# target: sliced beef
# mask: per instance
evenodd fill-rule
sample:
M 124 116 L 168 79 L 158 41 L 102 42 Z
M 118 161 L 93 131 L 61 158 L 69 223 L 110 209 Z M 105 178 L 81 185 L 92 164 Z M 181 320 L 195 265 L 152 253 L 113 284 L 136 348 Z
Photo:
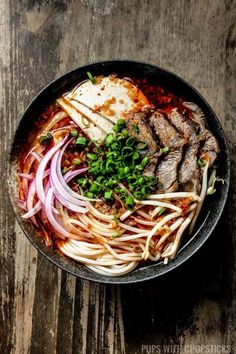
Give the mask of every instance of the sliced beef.
M 134 136 L 137 140 L 145 142 L 148 144 L 147 148 L 150 153 L 154 153 L 158 150 L 158 146 L 156 141 L 154 139 L 152 133 L 152 131 L 149 126 L 146 122 L 146 113 L 144 113 L 138 112 L 140 113 L 129 114 L 126 119 L 126 123 L 127 129 L 130 135 Z
M 204 158 L 208 157 L 209 161 L 209 165 L 212 166 L 214 163 L 218 153 L 220 152 L 219 146 L 217 141 L 213 134 L 207 129 L 206 122 L 204 114 L 200 108 L 195 104 L 190 102 L 185 102 L 184 104 L 190 111 L 190 116 L 189 118 L 194 122 L 198 124 L 200 128 L 199 135 L 201 139 L 202 143 L 203 141 L 201 152 L 201 157 Z
M 198 193 L 200 189 L 200 184 L 201 172 L 198 166 L 197 162 L 200 145 L 200 143 L 196 143 L 194 144 L 189 146 L 186 151 L 181 164 L 180 167 L 178 176 L 179 184 L 179 188 L 181 191 L 196 192 Z
M 182 154 L 182 147 L 179 148 L 169 152 L 163 159 L 159 164 L 157 167 L 157 171 L 156 175 L 158 179 L 158 187 L 157 191 L 160 192 L 173 192 L 177 190 L 178 188 L 178 182 L 177 178 L 178 172 L 178 167 L 181 160 Z
M 154 130 L 160 141 L 163 146 L 168 147 L 171 149 L 173 148 L 177 148 L 181 147 L 187 143 L 187 139 L 181 136 L 173 125 L 169 122 L 167 118 L 165 118 L 163 114 L 159 112 L 154 112 L 150 118 L 149 121 L 151 126 Z
M 157 167 L 158 157 L 159 147 L 153 136 L 152 130 L 146 122 L 146 118 L 147 114 L 144 112 L 140 112 L 138 113 L 131 113 L 127 116 L 126 120 L 126 124 L 129 135 L 134 136 L 138 140 L 147 143 L 147 147 L 144 152 L 142 150 L 142 155 L 148 156 L 150 160 L 143 173 L 144 175 L 153 176 L 155 175 L 156 165 Z
M 198 132 L 200 128 L 198 124 L 195 122 L 186 117 L 177 110 L 177 108 L 175 108 L 171 110 L 172 111 L 168 114 L 168 118 L 171 122 L 181 134 L 183 136 L 187 139 L 189 139 L 189 143 L 193 142 L 199 139 Z

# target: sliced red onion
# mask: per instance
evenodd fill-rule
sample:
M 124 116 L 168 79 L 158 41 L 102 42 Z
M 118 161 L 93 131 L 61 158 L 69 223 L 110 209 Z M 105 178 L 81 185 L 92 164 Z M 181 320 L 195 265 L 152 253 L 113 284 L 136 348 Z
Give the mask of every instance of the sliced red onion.
M 78 169 L 73 171 L 69 171 L 64 175 L 64 179 L 66 183 L 70 182 L 73 178 L 80 174 L 81 174 L 81 169 Z
M 70 202 L 75 205 L 80 206 L 86 206 L 87 204 L 86 202 L 78 199 L 74 197 L 66 190 L 65 190 L 64 186 L 62 186 L 57 173 L 57 165 L 60 152 L 56 152 L 52 160 L 50 168 L 50 175 L 51 183 L 62 197 Z M 87 171 L 87 167 L 86 169 L 82 169 L 81 168 L 80 173 Z M 72 191 L 67 185 L 63 179 L 64 185 L 66 185 L 68 187 L 70 191 Z M 77 195 L 75 192 L 74 193 Z
M 92 199 L 82 196 L 79 194 L 73 191 L 66 183 L 61 172 L 61 163 L 62 157 L 66 148 L 73 139 L 71 139 L 63 148 L 60 153 L 58 157 L 58 159 L 56 167 L 56 173 L 61 185 L 66 192 L 72 197 L 80 200 L 91 201 L 97 201 L 97 199 Z M 88 169 L 89 168 L 84 168 L 80 170 L 82 174 L 82 172 L 86 172 Z
M 82 207 L 79 206 L 74 204 L 66 199 L 55 189 L 54 194 L 56 198 L 62 205 L 68 209 L 78 213 L 84 213 L 88 212 L 88 208 Z
M 33 202 L 35 197 L 36 189 L 36 180 L 34 179 L 31 184 L 29 189 L 27 197 L 27 201 L 26 203 L 28 212 L 21 217 L 26 218 L 33 218 L 32 220 L 35 224 L 36 222 L 37 221 L 33 217 L 42 207 L 42 203 L 39 199 L 37 202 L 35 205 L 36 206 L 33 206 Z M 48 170 L 45 171 L 43 177 L 44 178 L 48 176 L 50 172 L 49 168 Z M 47 191 L 50 187 L 50 186 L 48 183 L 45 189 L 45 193 L 46 195 Z
M 58 223 L 54 216 L 52 211 L 52 207 L 54 200 L 54 193 L 55 187 L 51 187 L 48 192 L 45 198 L 45 204 L 44 202 L 45 209 L 45 213 L 48 220 L 51 225 L 61 236 L 66 237 L 70 237 L 76 239 L 78 239 L 79 236 L 76 235 L 69 232 L 62 226 Z
M 45 193 L 43 185 L 43 176 L 48 163 L 54 155 L 64 144 L 68 137 L 68 134 L 61 142 L 57 144 L 49 150 L 41 160 L 37 170 L 35 179 L 36 181 L 36 191 L 39 199 L 43 204 L 45 201 Z

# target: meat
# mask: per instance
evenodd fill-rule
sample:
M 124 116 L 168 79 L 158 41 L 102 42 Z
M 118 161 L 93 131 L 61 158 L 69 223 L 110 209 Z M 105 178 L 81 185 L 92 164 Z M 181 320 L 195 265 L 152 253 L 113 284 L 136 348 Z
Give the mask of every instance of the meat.
M 149 119 L 151 127 L 153 128 L 162 145 L 165 147 L 172 148 L 177 148 L 181 147 L 187 143 L 187 139 L 181 136 L 173 125 L 169 122 L 167 118 L 165 118 L 163 114 L 159 112 L 155 112 Z
M 149 153 L 152 154 L 156 152 L 158 148 L 157 142 L 154 140 L 153 136 L 152 131 L 146 121 L 146 113 L 140 112 L 138 113 L 133 113 L 135 114 L 130 113 L 126 118 L 126 123 L 127 129 L 130 135 L 134 136 L 137 140 L 148 143 L 147 148 Z
M 184 104 L 186 111 L 180 111 L 176 108 L 167 111 L 159 110 L 153 113 L 148 117 L 148 113 L 135 113 L 128 116 L 126 123 L 129 134 L 134 136 L 138 140 L 143 141 L 147 143 L 147 149 L 144 153 L 150 160 L 144 172 L 145 175 L 154 175 L 158 178 L 157 192 L 173 192 L 178 190 L 199 193 L 201 188 L 201 180 L 202 170 L 198 164 L 198 159 L 208 160 L 210 166 L 212 166 L 219 152 L 219 147 L 216 139 L 206 126 L 205 118 L 203 113 L 198 106 L 192 103 L 185 102 Z M 160 148 L 168 148 L 163 150 Z
M 160 112 L 155 112 L 150 118 L 150 124 L 158 138 L 162 147 L 169 147 L 169 152 L 165 155 L 163 157 L 157 168 L 156 175 L 159 181 L 158 186 L 158 192 L 167 192 L 176 191 L 178 188 L 178 168 L 181 160 L 183 147 L 188 141 L 185 137 L 183 137 L 165 116 Z
M 206 124 L 204 113 L 202 111 L 198 106 L 193 103 L 189 102 L 185 102 L 184 104 L 190 111 L 190 115 L 189 117 L 191 121 L 198 124 L 199 126 L 199 135 L 201 138 L 202 143 L 203 141 L 200 158 L 201 157 L 209 161 L 209 166 L 212 166 L 214 163 L 218 153 L 220 152 L 219 146 L 217 141 L 213 134 L 207 129 Z
M 199 151 L 200 145 L 200 143 L 196 143 L 194 144 L 189 146 L 186 151 L 183 158 L 179 171 L 178 177 L 179 181 L 179 189 L 183 191 L 193 192 L 191 191 L 193 191 L 198 193 L 200 189 L 200 179 L 201 175 L 199 167 L 197 163 L 197 156 Z
M 195 141 L 199 139 L 199 135 L 197 135 L 197 134 L 199 130 L 199 125 L 187 117 L 187 118 L 176 109 L 178 108 L 175 108 L 171 110 L 172 111 L 168 114 L 168 118 L 171 122 L 182 135 L 183 136 L 187 139 L 189 139 L 189 142 Z
M 138 113 L 130 114 L 126 117 L 126 124 L 129 135 L 133 136 L 139 141 L 147 143 L 147 148 L 141 153 L 150 158 L 149 162 L 145 168 L 143 174 L 149 176 L 154 176 L 158 160 L 159 152 L 159 147 L 153 136 L 152 130 L 149 126 L 146 121 L 147 113 L 143 112 Z
M 172 151 L 167 154 L 160 163 L 157 168 L 157 172 L 156 175 L 158 179 L 158 187 L 157 191 L 160 192 L 172 192 L 177 190 L 178 188 L 178 178 L 177 180 L 178 172 L 178 167 L 181 160 L 182 154 L 182 148 L 180 148 Z

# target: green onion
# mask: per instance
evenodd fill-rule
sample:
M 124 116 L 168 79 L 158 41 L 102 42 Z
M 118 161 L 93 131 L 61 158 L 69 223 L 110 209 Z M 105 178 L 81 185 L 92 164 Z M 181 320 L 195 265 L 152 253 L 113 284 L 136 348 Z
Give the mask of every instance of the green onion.
M 169 151 L 169 147 L 162 147 L 164 148 L 160 148 L 160 153 L 167 153 Z
M 126 146 L 132 146 L 135 142 L 135 141 L 134 137 L 129 137 L 126 141 Z
M 101 188 L 98 184 L 94 183 L 92 183 L 89 189 L 89 191 L 95 194 L 98 194 L 100 192 Z
M 117 124 L 120 126 L 124 127 L 125 125 L 125 120 L 123 119 L 118 119 Z
M 140 177 L 138 180 L 138 184 L 141 185 L 143 184 L 145 180 L 144 177 Z
M 112 172 L 112 171 L 115 167 L 116 165 L 113 160 L 107 160 L 106 165 L 106 172 Z
M 93 198 L 94 196 L 92 192 L 88 191 L 86 195 L 88 198 Z
M 48 132 L 48 133 L 45 134 L 40 136 L 38 139 L 39 143 L 42 145 L 43 145 L 49 142 L 53 137 L 53 136 L 52 134 Z
M 126 175 L 130 172 L 130 168 L 127 166 L 125 166 L 124 169 L 124 174 Z
M 127 196 L 125 199 L 125 204 L 128 210 L 132 210 L 134 206 L 134 200 L 131 196 Z
M 206 162 L 202 159 L 200 157 L 197 161 L 197 163 L 200 167 L 204 167 L 206 164 Z
M 146 181 L 147 185 L 151 186 L 155 186 L 157 183 L 157 178 L 152 176 L 146 176 Z
M 103 176 L 99 176 L 98 178 L 97 176 L 96 182 L 100 184 L 104 183 L 105 179 L 105 177 Z
M 114 125 L 113 130 L 117 133 L 119 133 L 121 131 L 125 124 L 125 120 L 123 119 L 118 119 L 117 123 Z
M 164 206 L 163 209 L 162 207 L 158 213 L 158 215 L 162 215 L 166 210 L 166 208 Z
M 124 173 L 124 169 L 125 168 L 121 167 L 119 168 L 118 169 L 118 177 L 119 179 L 123 179 L 125 174 Z
M 128 137 L 128 130 L 127 129 L 123 129 L 121 133 L 122 133 L 123 137 Z
M 81 137 L 81 136 L 77 138 L 75 144 L 81 146 L 86 146 L 87 142 L 87 139 L 85 137 Z
M 90 123 L 88 119 L 86 119 L 83 115 L 81 121 L 82 119 L 82 122 L 87 129 L 90 125 Z
M 130 156 L 133 154 L 133 150 L 132 147 L 126 146 L 122 149 L 122 155 L 125 156 Z
M 89 181 L 85 178 L 79 178 L 78 180 L 77 178 L 77 182 L 81 187 L 85 187 L 88 182 Z
M 114 137 L 113 134 L 108 134 L 105 139 L 107 145 L 109 145 L 114 141 Z
M 133 155 L 132 156 L 133 161 L 134 160 L 138 160 L 140 157 L 140 155 L 138 151 L 134 151 Z
M 71 136 L 73 137 L 77 137 L 78 135 L 78 134 L 77 130 L 74 130 L 70 131 Z
M 82 161 L 83 160 L 77 158 L 73 160 L 73 163 L 76 165 L 80 165 Z
M 87 73 L 88 79 L 92 82 L 90 83 L 95 84 L 95 80 L 92 74 L 90 74 L 92 73 L 88 71 Z
M 96 154 L 92 153 L 87 153 L 86 157 L 87 156 L 90 160 L 96 161 L 98 157 Z
M 111 144 L 111 148 L 112 150 L 116 150 L 120 149 L 122 145 L 121 141 L 117 140 L 115 141 Z
M 111 200 L 112 198 L 112 193 L 114 193 L 110 190 L 107 190 L 106 192 L 105 190 L 104 197 L 106 200 Z
M 135 198 L 140 200 L 144 198 L 144 196 L 140 188 L 139 188 L 134 192 L 134 196 Z
M 115 222 L 119 222 L 118 216 L 116 212 L 114 215 L 114 220 Z
M 149 160 L 149 158 L 148 157 L 144 157 L 144 158 L 141 163 L 141 164 L 143 167 L 143 168 L 148 164 Z

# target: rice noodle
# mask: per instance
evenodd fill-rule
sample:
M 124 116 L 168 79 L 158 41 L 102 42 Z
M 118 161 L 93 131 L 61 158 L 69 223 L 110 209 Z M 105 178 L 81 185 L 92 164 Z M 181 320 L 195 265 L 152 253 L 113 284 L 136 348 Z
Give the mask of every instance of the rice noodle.
M 181 208 L 178 207 L 172 204 L 168 203 L 160 202 L 152 200 L 135 200 L 135 201 L 137 204 L 146 205 L 160 206 L 161 207 L 171 209 L 176 211 L 181 212 Z
M 191 221 L 194 215 L 194 211 L 192 211 L 188 217 L 185 220 L 180 227 L 176 235 L 175 239 L 171 248 L 169 248 L 171 249 L 166 251 L 162 254 L 162 258 L 170 257 L 174 257 L 179 247 L 179 246 L 181 239 L 182 236 L 186 228 L 187 228 Z
M 147 259 L 149 255 L 149 250 L 148 252 L 150 241 L 151 239 L 158 229 L 159 229 L 163 226 L 169 221 L 181 215 L 179 214 L 181 213 L 175 213 L 177 212 L 173 213 L 164 217 L 163 218 L 163 219 L 156 224 L 149 234 L 147 239 L 146 244 L 145 250 L 142 255 L 143 259 Z
M 172 193 L 168 193 L 158 194 L 153 194 L 149 195 L 149 199 L 155 199 L 153 200 L 162 199 L 173 199 L 186 198 L 190 198 L 194 200 L 199 201 L 200 199 L 200 197 L 194 193 L 192 192 L 176 192 Z

